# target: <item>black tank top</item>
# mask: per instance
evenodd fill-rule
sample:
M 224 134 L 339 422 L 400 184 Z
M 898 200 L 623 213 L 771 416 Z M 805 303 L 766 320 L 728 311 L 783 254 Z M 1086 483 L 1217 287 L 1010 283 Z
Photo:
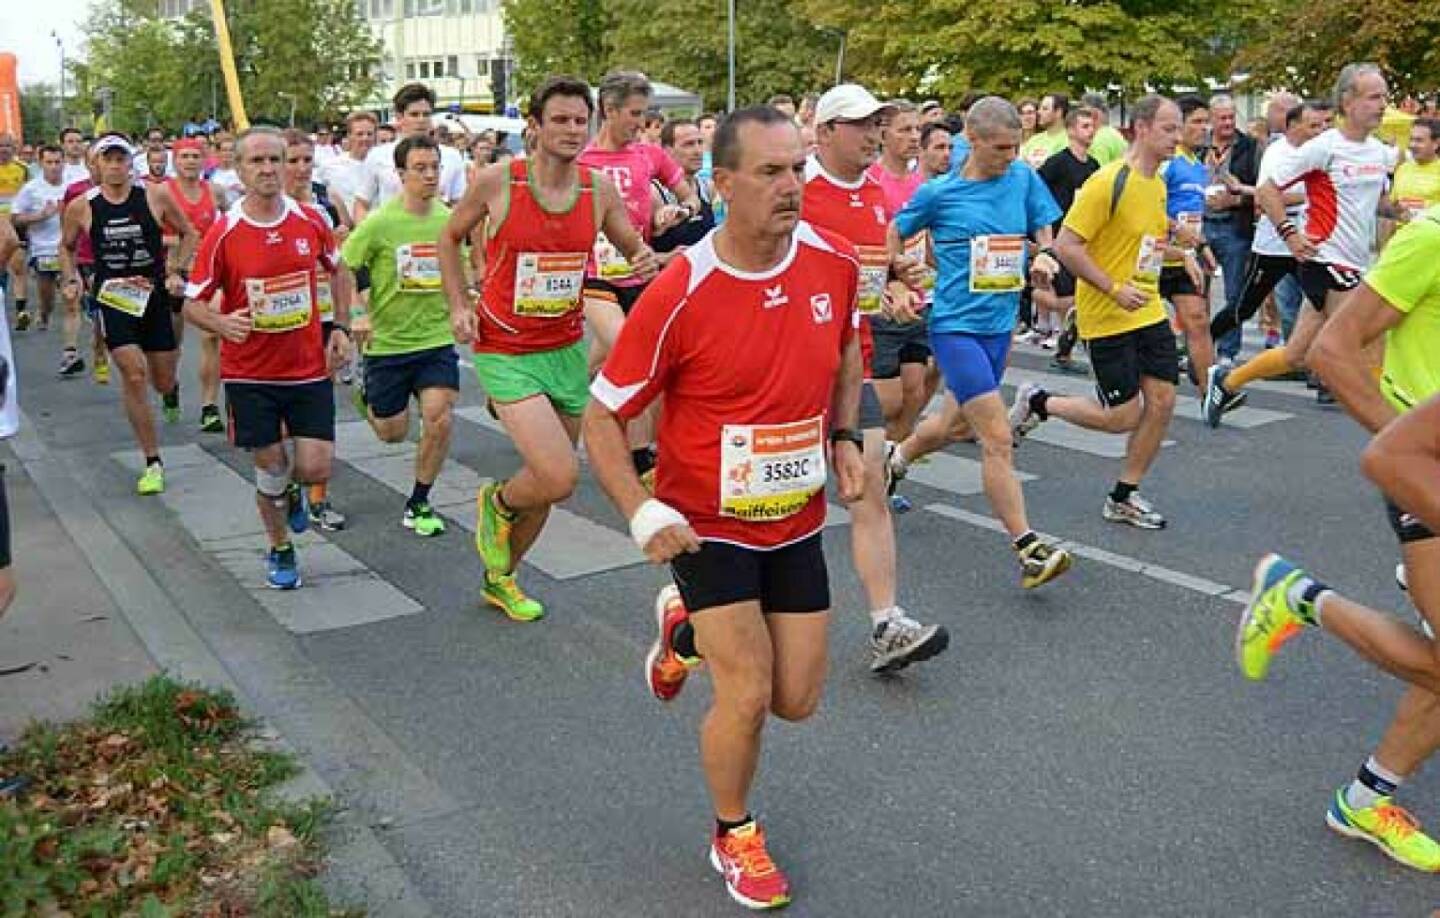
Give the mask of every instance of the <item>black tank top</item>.
M 87 194 L 91 210 L 90 238 L 94 253 L 95 277 L 97 285 L 111 278 L 144 276 L 160 287 L 164 283 L 164 253 L 161 227 L 151 213 L 144 188 L 137 184 L 132 186 L 129 196 L 122 204 L 114 204 L 105 198 L 100 188 L 91 189 Z
M 652 247 L 655 252 L 669 252 L 681 246 L 689 247 L 696 244 L 715 227 L 716 223 L 711 201 L 702 182 L 697 190 L 701 208 L 700 213 L 654 237 Z M 678 204 L 678 198 L 672 191 L 657 180 L 652 180 L 653 185 L 665 204 Z

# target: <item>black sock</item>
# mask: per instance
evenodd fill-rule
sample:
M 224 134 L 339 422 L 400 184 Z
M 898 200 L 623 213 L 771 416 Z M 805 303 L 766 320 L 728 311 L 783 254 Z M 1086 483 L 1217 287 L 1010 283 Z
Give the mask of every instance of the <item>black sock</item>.
M 723 835 L 734 829 L 741 827 L 753 821 L 753 816 L 747 813 L 743 818 L 737 821 L 729 821 L 721 819 L 717 817 L 716 822 L 716 835 Z
M 1047 402 L 1051 394 L 1046 391 L 1041 389 L 1032 394 L 1030 401 L 1030 408 L 1044 421 L 1048 420 Z
M 145 464 L 147 468 L 152 465 L 159 465 L 163 467 L 163 463 L 160 456 L 158 454 L 154 455 L 145 455 Z
M 27 311 L 27 299 L 24 297 L 17 297 L 15 303 L 17 312 L 23 312 Z
M 687 620 L 676 626 L 672 634 L 671 644 L 675 652 L 681 656 L 694 659 L 700 656 L 695 645 L 695 635 L 693 625 Z
M 162 401 L 166 406 L 171 407 L 178 405 L 179 401 L 180 384 L 177 382 L 171 391 L 162 395 Z
M 1013 540 L 1013 545 L 1016 551 L 1024 551 L 1032 544 L 1037 541 L 1038 537 L 1035 532 L 1032 530 L 1026 532 L 1019 537 Z
M 416 480 L 413 486 L 412 492 L 408 501 L 408 506 L 415 507 L 427 503 L 430 491 L 432 487 L 432 483 L 423 483 Z
M 1138 485 L 1128 483 L 1118 480 L 1110 495 L 1111 499 L 1117 502 L 1124 502 L 1138 489 Z
M 631 450 L 632 460 L 638 475 L 643 475 L 654 468 L 656 463 L 655 452 L 648 446 Z

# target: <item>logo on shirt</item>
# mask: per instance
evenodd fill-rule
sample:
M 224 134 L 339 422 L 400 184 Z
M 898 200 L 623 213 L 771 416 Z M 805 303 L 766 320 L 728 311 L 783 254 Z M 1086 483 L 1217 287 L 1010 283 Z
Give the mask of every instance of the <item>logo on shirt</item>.
M 810 299 L 810 304 L 813 321 L 817 324 L 822 324 L 831 321 L 833 317 L 831 296 L 827 293 L 814 294 Z
M 281 233 L 275 230 L 268 230 L 266 234 L 265 241 L 265 245 L 282 245 L 284 240 Z
M 888 224 L 884 210 L 880 205 L 874 205 L 873 210 L 877 224 L 886 225 Z
M 628 166 L 605 166 L 603 171 L 617 187 L 623 196 L 628 195 L 633 184 L 631 171 Z
M 295 242 L 297 253 L 301 256 L 308 257 L 310 254 L 310 248 L 308 239 L 302 238 L 297 238 Z
M 762 306 L 767 309 L 777 307 L 788 304 L 788 297 L 784 292 L 783 285 L 778 285 L 774 287 L 766 287 L 764 292 L 765 298 Z
M 857 192 L 851 192 L 849 195 L 849 207 L 860 208 L 864 206 L 864 204 L 859 193 Z

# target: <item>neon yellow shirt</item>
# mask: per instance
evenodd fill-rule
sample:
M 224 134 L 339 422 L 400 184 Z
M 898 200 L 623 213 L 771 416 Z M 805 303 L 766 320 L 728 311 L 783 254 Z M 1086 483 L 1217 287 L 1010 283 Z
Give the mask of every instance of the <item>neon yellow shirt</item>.
M 13 205 L 13 201 L 21 189 L 29 180 L 28 171 L 23 163 L 18 160 L 11 160 L 10 162 L 0 166 L 0 215 L 6 215 L 10 213 Z
M 1365 283 L 1405 317 L 1387 335 L 1381 389 L 1388 401 L 1399 411 L 1406 411 L 1440 392 L 1440 206 L 1432 206 L 1397 232 L 1382 252 L 1378 261 L 1366 276 Z
M 1408 159 L 1397 168 L 1394 178 L 1392 197 L 1397 204 L 1408 211 L 1412 219 L 1426 209 L 1440 203 L 1440 156 L 1425 165 Z

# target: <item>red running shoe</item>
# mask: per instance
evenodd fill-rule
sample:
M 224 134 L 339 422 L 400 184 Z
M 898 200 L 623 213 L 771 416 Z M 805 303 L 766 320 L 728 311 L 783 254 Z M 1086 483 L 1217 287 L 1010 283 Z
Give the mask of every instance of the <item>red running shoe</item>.
M 724 834 L 714 836 L 710 851 L 711 864 L 724 878 L 728 892 L 736 901 L 750 909 L 761 910 L 782 907 L 790 903 L 789 881 L 775 864 L 766 850 L 764 833 L 757 822 L 753 820 Z
M 674 630 L 689 618 L 678 590 L 674 585 L 668 585 L 657 595 L 656 604 L 657 637 L 646 657 L 645 666 L 645 680 L 650 690 L 659 700 L 667 702 L 678 696 L 691 670 L 700 665 L 701 659 L 680 656 L 673 647 Z

